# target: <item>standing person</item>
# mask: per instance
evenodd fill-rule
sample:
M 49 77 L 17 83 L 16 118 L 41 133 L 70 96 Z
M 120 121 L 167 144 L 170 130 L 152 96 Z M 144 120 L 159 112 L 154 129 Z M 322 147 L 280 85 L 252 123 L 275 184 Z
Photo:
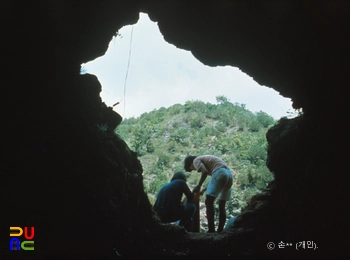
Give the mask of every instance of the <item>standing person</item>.
M 180 224 L 178 225 L 184 226 L 190 221 L 196 210 L 196 206 L 192 203 L 188 203 L 182 204 L 181 200 L 184 193 L 187 198 L 187 202 L 191 202 L 193 198 L 193 194 L 190 190 L 186 182 L 187 180 L 185 174 L 181 172 L 176 172 L 173 176 L 170 182 L 163 186 L 158 193 L 156 201 L 153 207 L 155 211 L 160 218 L 163 223 L 167 223 L 174 222 L 180 220 Z
M 184 167 L 186 171 L 190 172 L 194 170 L 201 173 L 201 176 L 198 184 L 193 190 L 194 194 L 200 192 L 201 187 L 207 176 L 212 176 L 206 190 L 206 197 L 205 201 L 206 209 L 206 213 L 208 221 L 208 232 L 215 232 L 214 215 L 215 217 L 214 205 L 214 201 L 218 196 L 219 204 L 219 223 L 218 227 L 217 232 L 221 232 L 224 227 L 226 219 L 226 203 L 231 197 L 231 193 L 233 181 L 233 175 L 225 162 L 221 158 L 211 155 L 204 155 L 200 156 L 187 156 L 184 161 Z

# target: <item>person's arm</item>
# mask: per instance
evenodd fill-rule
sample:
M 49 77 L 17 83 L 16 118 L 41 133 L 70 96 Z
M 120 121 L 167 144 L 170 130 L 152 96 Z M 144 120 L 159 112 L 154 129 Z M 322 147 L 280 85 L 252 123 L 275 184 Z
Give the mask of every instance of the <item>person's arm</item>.
M 207 187 L 206 187 L 201 190 L 200 191 L 200 195 L 203 195 L 204 193 L 207 189 Z
M 193 194 L 186 183 L 184 181 L 184 193 L 187 199 L 186 203 L 192 202 L 194 196 Z
M 193 190 L 194 193 L 196 193 L 200 192 L 201 187 L 207 176 L 207 173 L 202 172 L 201 177 L 198 184 Z
M 198 185 L 194 188 L 193 192 L 197 193 L 200 192 L 200 189 L 203 183 L 208 175 L 208 170 L 202 161 L 198 158 L 196 158 L 194 162 L 194 165 L 197 171 L 197 172 L 201 172 L 201 176 Z

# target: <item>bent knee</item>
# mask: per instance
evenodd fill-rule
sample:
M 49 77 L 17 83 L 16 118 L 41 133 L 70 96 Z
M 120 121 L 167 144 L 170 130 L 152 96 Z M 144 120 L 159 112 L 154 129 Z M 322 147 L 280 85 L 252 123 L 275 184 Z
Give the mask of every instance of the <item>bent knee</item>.
M 189 207 L 190 211 L 194 213 L 196 210 L 196 206 L 195 205 L 191 203 L 189 206 L 191 207 Z

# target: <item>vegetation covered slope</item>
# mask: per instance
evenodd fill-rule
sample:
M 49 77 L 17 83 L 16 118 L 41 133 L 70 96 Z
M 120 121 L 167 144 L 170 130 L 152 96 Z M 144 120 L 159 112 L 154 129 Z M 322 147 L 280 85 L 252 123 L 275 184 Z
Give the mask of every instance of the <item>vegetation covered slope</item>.
M 267 151 L 266 132 L 275 122 L 273 118 L 264 112 L 253 113 L 246 109 L 244 104 L 232 104 L 225 96 L 217 96 L 217 104 L 205 103 L 201 101 L 187 101 L 184 105 L 176 104 L 168 108 L 162 108 L 143 114 L 138 118 L 125 119 L 116 131 L 137 154 L 142 164 L 145 190 L 152 204 L 154 203 L 157 193 L 164 184 L 168 182 L 174 173 L 178 171 L 183 171 L 183 160 L 188 155 L 196 155 L 211 154 L 223 158 L 235 174 L 235 178 L 232 199 L 227 205 L 227 214 L 228 218 L 238 215 L 247 204 L 252 196 L 263 189 L 273 179 L 273 175 L 266 166 Z M 200 177 L 200 173 L 194 172 L 187 173 L 189 187 L 194 188 Z M 202 187 L 205 187 L 210 178 L 208 178 Z

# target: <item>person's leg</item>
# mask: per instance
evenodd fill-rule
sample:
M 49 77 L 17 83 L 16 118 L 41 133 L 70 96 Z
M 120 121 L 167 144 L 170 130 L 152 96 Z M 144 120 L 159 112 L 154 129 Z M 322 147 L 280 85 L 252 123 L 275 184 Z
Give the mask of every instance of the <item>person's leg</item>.
M 184 226 L 190 221 L 194 214 L 196 210 L 196 208 L 194 204 L 190 203 L 187 203 L 182 206 L 183 207 L 183 211 L 181 215 L 181 216 L 180 224 L 178 225 Z
M 215 216 L 214 206 L 214 202 L 221 190 L 220 183 L 220 172 L 221 171 L 217 170 L 212 175 L 208 184 L 206 192 L 206 197 L 205 202 L 206 208 L 206 212 L 208 223 L 208 232 L 215 232 L 214 216 Z
M 226 221 L 226 201 L 224 200 L 219 200 L 219 223 L 218 227 L 217 232 L 222 232 L 223 229 Z
M 219 203 L 219 224 L 217 232 L 222 232 L 223 229 L 226 221 L 226 202 L 230 200 L 231 198 L 232 192 L 233 176 L 230 170 L 226 169 L 224 170 L 226 174 L 223 174 L 223 178 L 222 179 L 224 182 L 223 188 L 218 197 Z
M 221 202 L 221 213 L 219 216 L 219 221 L 221 216 L 222 221 L 218 223 L 222 225 L 217 229 L 221 232 L 225 223 L 226 219 L 225 210 L 226 201 L 230 200 L 231 192 L 231 188 L 233 180 L 232 174 L 230 170 L 226 168 L 220 168 L 212 174 L 210 181 L 207 188 L 206 195 L 206 202 L 205 200 L 207 212 L 208 226 L 208 232 L 215 232 L 214 217 L 215 216 L 214 205 L 215 198 L 217 197 L 225 202 Z
M 219 203 L 219 224 L 217 232 L 222 232 L 223 229 L 226 221 L 226 202 L 230 200 L 232 191 L 232 188 L 228 188 L 230 189 L 224 190 L 220 193 L 218 197 Z
M 162 223 L 167 223 L 172 222 L 169 220 L 169 216 L 168 211 L 164 210 L 166 209 L 160 209 L 162 210 L 157 210 L 156 212 Z
M 215 197 L 211 196 L 207 194 L 206 197 L 205 203 L 206 207 L 206 212 L 208 223 L 208 232 L 215 232 L 214 215 L 215 217 L 214 205 Z

